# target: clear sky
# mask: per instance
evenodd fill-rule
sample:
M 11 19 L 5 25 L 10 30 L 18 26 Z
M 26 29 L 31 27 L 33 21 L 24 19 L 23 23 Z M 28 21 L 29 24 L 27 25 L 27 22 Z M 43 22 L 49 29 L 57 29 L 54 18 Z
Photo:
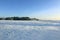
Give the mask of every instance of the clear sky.
M 26 16 L 31 17 L 35 17 L 41 19 L 56 19 L 60 20 L 60 0 L 0 0 L 0 17 L 5 17 L 9 16 L 7 17 L 12 16 L 17 16 L 21 17 L 24 16 L 25 17 Z

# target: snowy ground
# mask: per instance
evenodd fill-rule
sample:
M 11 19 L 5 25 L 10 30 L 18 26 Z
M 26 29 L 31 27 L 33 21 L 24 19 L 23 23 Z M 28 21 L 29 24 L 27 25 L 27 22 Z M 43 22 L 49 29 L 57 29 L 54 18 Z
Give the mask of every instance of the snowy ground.
M 4 21 L 0 21 L 0 40 L 60 40 L 60 22 L 51 22 L 37 21 L 6 21 L 2 20 Z

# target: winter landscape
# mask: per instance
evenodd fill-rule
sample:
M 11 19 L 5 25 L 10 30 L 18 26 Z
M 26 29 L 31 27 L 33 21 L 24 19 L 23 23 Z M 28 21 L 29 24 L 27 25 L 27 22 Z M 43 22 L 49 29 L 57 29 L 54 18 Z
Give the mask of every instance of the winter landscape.
M 0 0 L 0 40 L 60 40 L 60 0 Z

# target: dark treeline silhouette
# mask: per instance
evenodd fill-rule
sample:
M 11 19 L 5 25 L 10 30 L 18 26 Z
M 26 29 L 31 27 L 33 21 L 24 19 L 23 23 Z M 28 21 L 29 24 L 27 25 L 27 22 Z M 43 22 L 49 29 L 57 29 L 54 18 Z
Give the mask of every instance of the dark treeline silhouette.
M 8 17 L 4 18 L 0 18 L 0 20 L 39 20 L 39 19 L 27 17 Z

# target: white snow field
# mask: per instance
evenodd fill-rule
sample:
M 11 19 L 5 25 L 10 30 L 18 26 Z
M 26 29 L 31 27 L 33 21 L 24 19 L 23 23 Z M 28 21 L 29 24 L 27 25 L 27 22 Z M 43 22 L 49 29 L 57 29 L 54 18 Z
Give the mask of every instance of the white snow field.
M 60 40 L 60 22 L 55 22 L 45 21 L 47 22 L 41 21 L 10 21 L 0 20 L 0 40 Z

